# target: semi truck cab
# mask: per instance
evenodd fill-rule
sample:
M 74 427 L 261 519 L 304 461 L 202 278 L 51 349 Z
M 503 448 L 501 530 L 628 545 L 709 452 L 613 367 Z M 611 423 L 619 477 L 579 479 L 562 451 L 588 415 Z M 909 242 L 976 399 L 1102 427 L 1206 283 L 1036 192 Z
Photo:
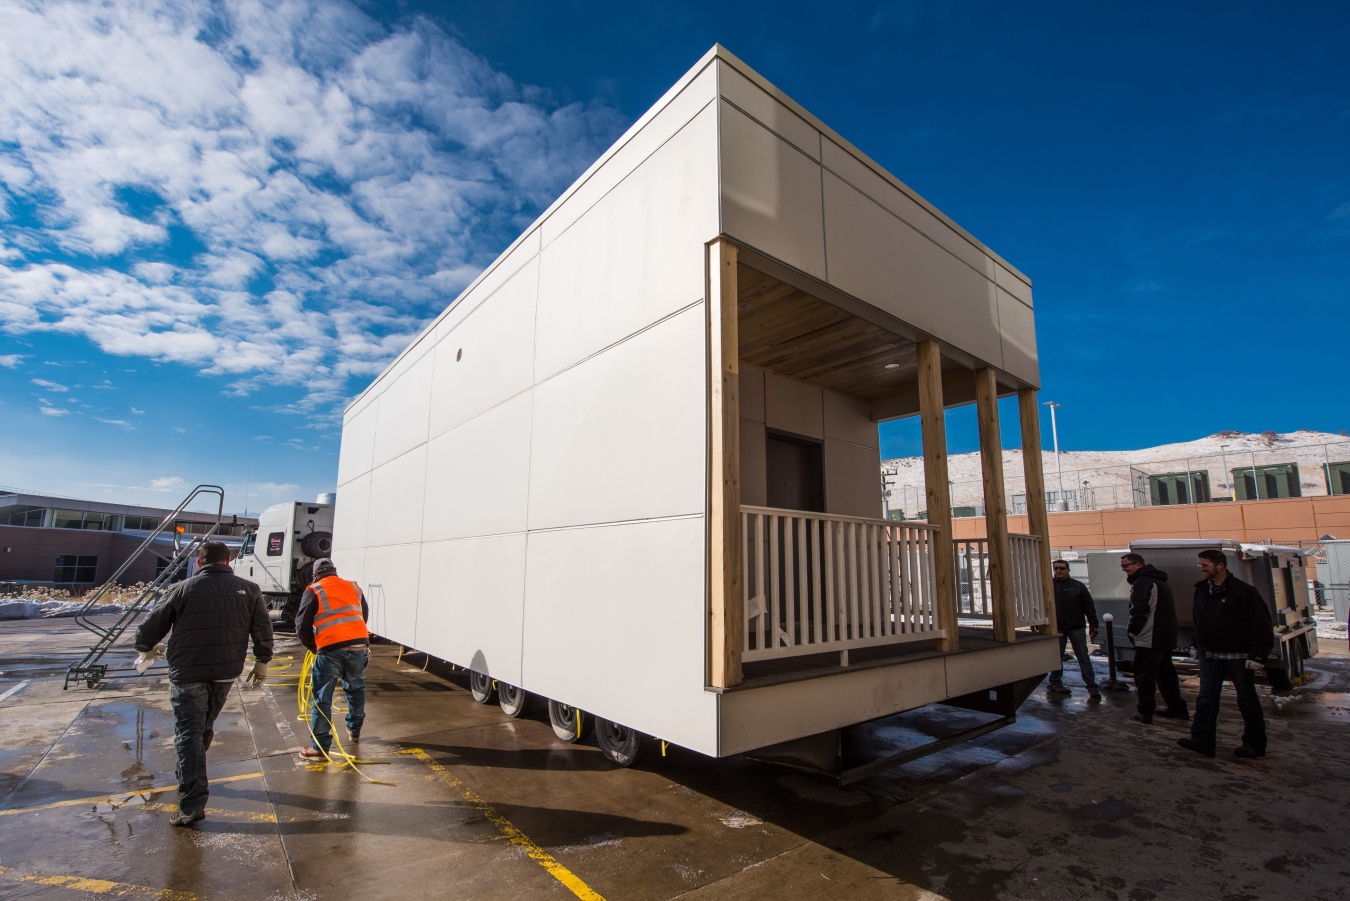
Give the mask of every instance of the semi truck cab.
M 245 534 L 240 552 L 232 563 L 233 573 L 258 585 L 268 605 L 272 621 L 279 626 L 293 626 L 301 595 L 312 580 L 314 561 L 331 555 L 333 519 L 335 505 L 333 495 L 320 495 L 321 500 L 313 503 L 293 502 L 270 506 L 260 515 L 257 531 Z

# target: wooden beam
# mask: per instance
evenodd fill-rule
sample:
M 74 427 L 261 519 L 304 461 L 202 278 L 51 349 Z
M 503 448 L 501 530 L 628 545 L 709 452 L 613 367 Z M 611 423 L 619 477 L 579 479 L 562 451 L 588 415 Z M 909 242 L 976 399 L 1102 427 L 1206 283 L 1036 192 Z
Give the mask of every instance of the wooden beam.
M 744 616 L 740 492 L 738 368 L 739 363 L 737 247 L 722 237 L 707 245 L 707 294 L 709 418 L 709 464 L 708 532 L 710 644 L 709 653 L 709 685 L 719 688 L 733 687 L 742 681 L 742 651 L 744 644 Z
M 958 609 L 946 434 L 940 345 L 938 341 L 930 339 L 918 343 L 918 371 L 921 426 L 927 499 L 927 521 L 938 528 L 932 543 L 935 602 L 938 627 L 946 631 L 946 637 L 935 641 L 935 650 L 954 651 L 959 649 L 957 622 Z
M 1048 623 L 1037 628 L 1044 634 L 1058 634 L 1054 597 L 1053 576 L 1051 568 L 1049 522 L 1045 496 L 1043 464 L 1037 390 L 1025 389 L 1018 394 L 1029 527 L 1030 533 L 1040 537 L 1041 578 L 1045 610 Z
M 985 515 L 989 557 L 989 577 L 993 598 L 994 636 L 997 641 L 1015 641 L 1015 611 L 1011 573 L 1011 551 L 1008 530 L 1001 442 L 997 404 L 997 387 L 993 368 L 981 368 L 976 373 L 976 400 L 985 505 Z

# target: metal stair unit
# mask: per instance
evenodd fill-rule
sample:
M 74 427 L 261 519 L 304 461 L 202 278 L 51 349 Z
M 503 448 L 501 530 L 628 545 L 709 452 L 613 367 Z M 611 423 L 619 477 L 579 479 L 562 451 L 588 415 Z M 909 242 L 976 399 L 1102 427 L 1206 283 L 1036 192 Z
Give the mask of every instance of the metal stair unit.
M 84 681 L 89 688 L 95 687 L 108 671 L 108 665 L 100 662 L 104 655 L 134 621 L 157 602 L 203 543 L 211 539 L 220 528 L 223 511 L 223 487 L 199 484 L 144 540 L 115 573 L 87 597 L 83 606 L 74 618 L 77 624 L 99 636 L 82 660 L 69 666 L 62 689 L 67 690 L 72 682 Z M 88 619 L 88 613 L 111 588 L 115 587 L 126 570 L 146 552 L 153 553 L 153 541 L 167 529 L 173 529 L 174 555 L 162 571 L 124 611 L 112 626 L 105 628 Z M 204 534 L 191 536 L 186 543 L 180 542 L 180 535 L 175 526 L 176 517 L 200 495 L 215 495 L 219 498 L 216 523 Z

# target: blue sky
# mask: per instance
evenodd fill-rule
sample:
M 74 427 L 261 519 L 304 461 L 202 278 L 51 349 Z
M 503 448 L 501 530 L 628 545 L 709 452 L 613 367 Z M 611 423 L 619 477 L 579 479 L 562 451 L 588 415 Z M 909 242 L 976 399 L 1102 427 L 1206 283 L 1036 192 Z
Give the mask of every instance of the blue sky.
M 1342 343 L 1350 280 L 1350 100 L 1350 7 L 1340 3 L 1268 4 L 884 3 L 568 3 L 24 2 L 0 3 L 0 324 L 0 485 L 164 504 L 198 481 L 224 482 L 234 508 L 301 498 L 333 487 L 340 410 L 475 274 L 715 41 L 725 45 L 1033 278 L 1045 399 L 1058 400 L 1064 449 L 1122 449 L 1190 439 L 1222 430 L 1350 429 Z M 885 455 L 918 452 L 913 424 L 883 426 Z M 974 415 L 966 409 L 950 415 L 952 451 L 975 447 Z M 1015 410 L 1005 410 L 1005 443 L 1019 442 Z

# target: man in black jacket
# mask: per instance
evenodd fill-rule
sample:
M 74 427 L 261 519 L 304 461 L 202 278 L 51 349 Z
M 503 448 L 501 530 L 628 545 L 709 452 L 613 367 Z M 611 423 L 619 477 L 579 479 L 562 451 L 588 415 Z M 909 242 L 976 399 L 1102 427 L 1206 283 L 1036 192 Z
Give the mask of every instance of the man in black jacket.
M 1265 756 L 1267 743 L 1263 712 L 1255 689 L 1254 672 L 1262 668 L 1273 647 L 1274 635 L 1271 613 L 1265 601 L 1252 586 L 1227 572 L 1225 553 L 1218 550 L 1206 550 L 1199 553 L 1199 565 L 1206 578 L 1196 583 L 1194 597 L 1194 634 L 1200 666 L 1201 683 L 1191 738 L 1178 741 L 1183 747 L 1209 757 L 1215 756 L 1217 717 L 1223 682 L 1227 680 L 1233 683 L 1244 724 L 1242 743 L 1234 752 L 1237 757 L 1254 758 Z
M 198 552 L 199 573 L 171 588 L 136 633 L 135 647 L 144 657 L 153 653 L 156 645 L 172 630 L 167 649 L 170 680 L 170 698 L 174 713 L 179 809 L 169 820 L 174 826 L 186 826 L 204 818 L 209 791 L 205 755 L 213 740 L 213 723 L 222 709 L 233 681 L 242 673 L 250 636 L 256 661 L 249 684 L 260 685 L 266 674 L 266 665 L 273 655 L 273 636 L 269 615 L 257 585 L 234 575 L 229 566 L 229 550 L 221 541 L 206 541 Z
M 1085 684 L 1092 700 L 1100 700 L 1101 696 L 1097 686 L 1088 648 L 1088 631 L 1094 641 L 1097 634 L 1097 617 L 1093 600 L 1086 586 L 1069 575 L 1069 563 L 1063 560 L 1055 560 L 1052 564 L 1056 617 L 1062 657 L 1067 644 L 1071 642 Z M 1050 674 L 1048 692 L 1068 696 L 1071 692 L 1062 682 L 1063 666 Z
M 1190 718 L 1185 700 L 1181 697 L 1178 677 L 1172 661 L 1172 653 L 1177 641 L 1177 620 L 1172 590 L 1168 584 L 1168 574 L 1145 562 L 1142 556 L 1132 553 L 1121 556 L 1121 566 L 1131 587 L 1127 633 L 1135 647 L 1134 674 L 1138 697 L 1137 712 L 1133 718 L 1143 723 L 1151 723 L 1156 711 L 1155 690 L 1162 695 L 1168 707 L 1155 715 L 1185 720 Z

